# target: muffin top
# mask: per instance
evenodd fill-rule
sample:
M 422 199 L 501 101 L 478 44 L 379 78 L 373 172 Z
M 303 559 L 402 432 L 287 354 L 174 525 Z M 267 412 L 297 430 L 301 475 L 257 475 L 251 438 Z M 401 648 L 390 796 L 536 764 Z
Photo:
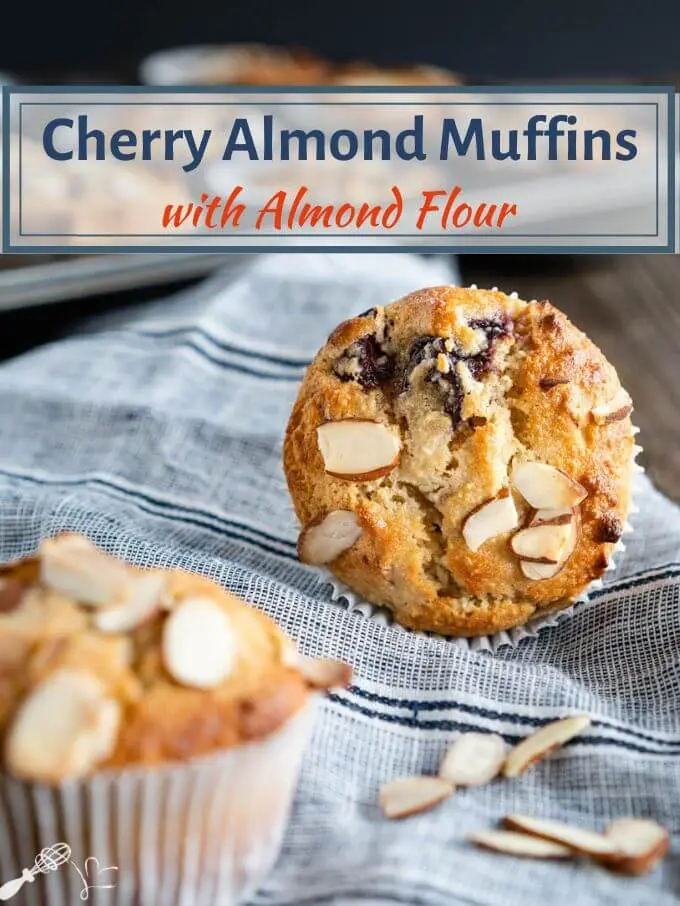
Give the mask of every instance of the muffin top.
M 265 616 L 204 578 L 179 571 L 135 569 L 103 553 L 82 536 L 64 535 L 42 543 L 36 558 L 0 568 L 0 726 L 6 771 L 22 779 L 50 783 L 87 774 L 96 769 L 183 761 L 266 737 L 304 706 L 311 689 L 348 682 L 348 669 L 342 664 L 301 659 L 291 641 Z
M 302 561 L 327 565 L 340 579 L 370 601 L 390 607 L 400 622 L 415 629 L 465 636 L 493 633 L 521 624 L 535 615 L 566 606 L 605 570 L 625 526 L 629 505 L 634 450 L 630 400 L 612 367 L 592 342 L 547 301 L 528 302 L 500 292 L 444 286 L 421 290 L 338 325 L 309 368 L 288 425 L 284 451 L 285 470 L 297 514 L 303 526 L 298 547 Z

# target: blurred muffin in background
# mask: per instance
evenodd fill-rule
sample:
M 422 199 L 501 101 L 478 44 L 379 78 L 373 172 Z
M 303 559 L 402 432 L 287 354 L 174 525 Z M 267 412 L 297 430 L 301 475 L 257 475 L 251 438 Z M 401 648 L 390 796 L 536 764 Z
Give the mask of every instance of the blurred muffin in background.
M 334 68 L 330 84 L 353 86 L 396 86 L 400 87 L 436 85 L 459 85 L 463 83 L 460 76 L 445 69 L 427 65 L 421 65 L 390 67 L 383 67 L 361 62 L 354 62 Z
M 232 903 L 254 888 L 276 858 L 308 733 L 315 690 L 349 680 L 346 665 L 301 659 L 290 640 L 266 616 L 204 578 L 175 570 L 140 570 L 108 556 L 78 535 L 64 535 L 42 542 L 37 557 L 0 569 L 0 739 L 3 751 L 3 771 L 0 775 L 0 825 L 12 827 L 16 845 L 2 869 L 16 877 L 41 849 L 55 843 L 59 827 L 79 864 L 91 856 L 117 866 L 119 904 L 197 902 L 207 886 L 215 893 L 210 902 Z M 67 886 L 70 871 L 50 880 Z M 73 902 L 67 890 L 54 900 Z
M 453 85 L 461 84 L 461 77 L 443 68 L 425 65 L 382 66 L 367 62 L 332 63 L 305 49 L 275 47 L 258 44 L 237 44 L 217 46 L 199 46 L 173 49 L 152 54 L 141 64 L 140 77 L 147 84 L 170 85 L 193 84 L 213 85 L 300 86 L 324 85 L 387 86 Z
M 179 203 L 187 199 L 186 182 L 169 167 L 155 167 L 141 163 L 134 166 L 125 163 L 104 161 L 54 161 L 47 156 L 38 142 L 22 138 L 23 189 L 20 207 L 16 187 L 12 184 L 13 198 L 11 207 L 15 228 L 21 211 L 22 229 L 26 235 L 71 237 L 72 245 L 89 244 L 91 235 L 130 235 L 155 234 L 160 232 L 165 205 Z M 178 229 L 188 229 L 190 225 L 186 224 Z
M 153 54 L 143 61 L 140 71 L 141 80 L 148 84 L 175 85 L 187 84 L 206 85 L 307 85 L 326 84 L 329 78 L 330 64 L 305 49 L 289 49 L 256 44 L 236 44 L 232 45 L 201 46 L 173 49 Z

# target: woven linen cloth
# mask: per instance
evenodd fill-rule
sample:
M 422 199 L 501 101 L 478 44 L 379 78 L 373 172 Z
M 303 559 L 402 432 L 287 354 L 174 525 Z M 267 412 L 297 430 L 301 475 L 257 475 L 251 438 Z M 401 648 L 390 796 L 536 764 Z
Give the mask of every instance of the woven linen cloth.
M 446 260 L 394 255 L 290 255 L 253 257 L 168 300 L 91 323 L 84 331 L 0 365 L 0 558 L 8 560 L 33 551 L 41 537 L 63 530 L 82 531 L 107 550 L 141 566 L 178 566 L 207 574 L 273 616 L 307 653 L 345 659 L 356 668 L 354 686 L 325 700 L 306 757 L 291 820 L 278 864 L 253 902 L 260 906 L 291 904 L 547 904 L 672 904 L 680 898 L 680 859 L 675 852 L 648 877 L 624 879 L 584 861 L 565 864 L 515 859 L 474 849 L 465 839 L 469 831 L 491 827 L 505 814 L 516 812 L 553 818 L 599 829 L 616 816 L 654 816 L 678 835 L 680 826 L 680 512 L 641 476 L 635 529 L 603 587 L 567 619 L 514 646 L 484 652 L 404 630 L 342 607 L 314 572 L 295 560 L 297 530 L 281 468 L 282 434 L 306 364 L 336 322 L 416 288 L 456 280 Z M 593 715 L 592 729 L 518 779 L 460 791 L 432 812 L 395 823 L 383 819 L 377 806 L 378 786 L 388 778 L 435 771 L 445 749 L 460 731 L 492 731 L 513 743 L 550 719 L 581 711 Z

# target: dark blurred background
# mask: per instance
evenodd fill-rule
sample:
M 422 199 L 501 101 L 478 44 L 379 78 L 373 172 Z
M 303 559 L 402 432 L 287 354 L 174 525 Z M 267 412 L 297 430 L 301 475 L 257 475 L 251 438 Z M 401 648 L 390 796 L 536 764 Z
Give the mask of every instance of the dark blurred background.
M 138 60 L 151 50 L 187 44 L 249 41 L 304 46 L 337 61 L 360 58 L 383 64 L 417 62 L 439 64 L 480 80 L 603 78 L 669 79 L 680 71 L 680 3 L 676 0 L 543 0 L 467 0 L 346 0 L 342 3 L 323 3 L 316 0 L 290 0 L 246 2 L 242 0 L 166 0 L 162 3 L 135 0 L 48 2 L 38 1 L 6 4 L 4 27 L 0 33 L 0 67 L 33 78 L 52 73 L 120 74 L 132 80 Z

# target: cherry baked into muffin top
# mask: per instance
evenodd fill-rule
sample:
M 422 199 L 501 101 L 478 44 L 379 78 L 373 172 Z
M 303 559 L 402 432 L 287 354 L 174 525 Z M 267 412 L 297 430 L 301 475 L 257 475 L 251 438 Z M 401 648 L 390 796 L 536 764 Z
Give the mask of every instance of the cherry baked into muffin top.
M 606 569 L 629 512 L 634 451 L 630 398 L 622 388 L 616 372 L 596 346 L 548 301 L 527 302 L 502 292 L 444 286 L 419 290 L 387 306 L 375 308 L 336 327 L 308 370 L 288 425 L 284 450 L 285 472 L 302 529 L 298 549 L 303 562 L 328 566 L 337 577 L 369 601 L 389 607 L 399 622 L 411 628 L 458 636 L 490 634 L 519 625 L 535 616 L 567 606 Z

